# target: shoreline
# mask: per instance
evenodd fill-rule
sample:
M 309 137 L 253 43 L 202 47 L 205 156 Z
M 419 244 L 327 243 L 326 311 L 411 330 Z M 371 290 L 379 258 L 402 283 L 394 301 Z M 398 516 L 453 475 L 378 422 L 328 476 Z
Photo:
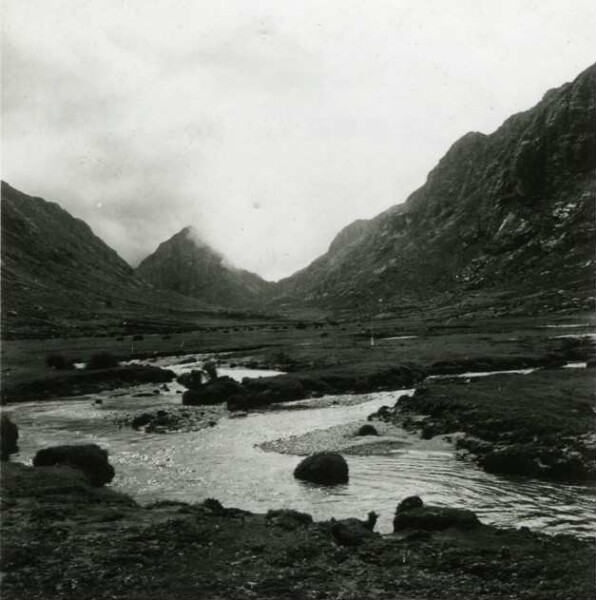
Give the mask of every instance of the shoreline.
M 7 462 L 2 470 L 3 490 L 3 597 L 19 600 L 114 599 L 120 600 L 214 598 L 251 598 L 255 600 L 309 598 L 332 600 L 400 600 L 462 597 L 471 600 L 522 598 L 526 600 L 586 600 L 593 595 L 593 543 L 562 535 L 546 536 L 522 528 L 515 530 L 482 525 L 469 530 L 455 525 L 439 530 L 420 529 L 427 526 L 413 523 L 400 533 L 367 536 L 353 544 L 336 536 L 330 522 L 318 522 L 287 509 L 261 514 L 223 507 L 211 499 L 201 504 L 161 501 L 145 507 L 108 488 L 90 488 L 72 468 L 32 467 Z
M 441 436 L 450 436 L 459 457 L 473 461 L 486 472 L 501 475 L 524 476 L 570 483 L 585 483 L 595 481 L 596 435 L 593 430 L 594 409 L 593 405 L 594 368 L 540 371 L 524 375 L 499 375 L 462 381 L 450 380 L 427 382 L 416 390 L 413 396 L 404 396 L 391 408 L 379 410 L 369 417 L 373 423 L 385 422 L 399 426 L 428 440 Z
M 357 432 L 360 427 L 371 422 L 366 420 L 360 420 L 349 423 L 312 431 L 302 435 L 285 437 L 256 444 L 257 447 L 267 452 L 273 452 L 301 456 L 306 456 L 312 453 L 325 451 L 336 452 L 347 455 L 358 456 L 391 455 L 396 451 L 405 450 L 425 450 L 453 452 L 454 448 L 448 441 L 438 438 L 431 440 L 421 439 L 417 434 L 409 432 L 400 426 L 389 423 L 378 422 L 373 424 L 379 435 L 358 436 Z

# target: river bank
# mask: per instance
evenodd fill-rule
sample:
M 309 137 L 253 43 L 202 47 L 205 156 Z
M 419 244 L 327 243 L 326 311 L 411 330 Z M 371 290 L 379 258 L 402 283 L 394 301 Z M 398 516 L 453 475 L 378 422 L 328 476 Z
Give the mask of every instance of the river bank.
M 342 392 L 374 374 L 409 363 L 427 374 L 462 373 L 468 371 L 506 370 L 520 368 L 562 366 L 565 362 L 586 361 L 594 359 L 593 316 L 584 315 L 562 321 L 560 317 L 546 322 L 544 317 L 510 319 L 456 320 L 389 318 L 370 323 L 352 317 L 341 321 L 291 324 L 286 322 L 214 327 L 198 327 L 197 331 L 156 334 L 71 338 L 4 340 L 2 350 L 2 398 L 18 399 L 19 393 L 33 382 L 81 376 L 67 371 L 57 371 L 47 365 L 48 357 L 61 356 L 66 363 L 81 362 L 98 353 L 109 353 L 121 361 L 136 359 L 159 362 L 159 358 L 186 354 L 211 355 L 223 365 L 230 364 L 272 369 L 301 376 L 336 373 L 346 380 Z M 73 390 L 60 389 L 61 397 L 78 393 L 73 380 Z M 34 393 L 45 388 L 38 386 Z
M 356 550 L 340 547 L 319 524 L 287 531 L 264 518 L 267 508 L 292 507 L 317 514 L 318 518 L 364 516 L 369 509 L 382 512 L 377 528 L 387 533 L 394 507 L 403 496 L 418 492 L 432 503 L 473 508 L 484 522 L 589 535 L 593 528 L 586 518 L 590 490 L 558 485 L 565 478 L 534 484 L 487 475 L 469 463 L 454 462 L 452 449 L 443 439 L 446 434 L 480 464 L 480 453 L 469 454 L 472 444 L 489 443 L 494 451 L 512 441 L 525 449 L 554 446 L 556 462 L 579 451 L 584 466 L 591 460 L 593 369 L 557 369 L 524 376 L 494 376 L 469 383 L 427 382 L 414 399 L 398 402 L 404 412 L 392 408 L 401 392 L 376 392 L 376 406 L 368 408 L 364 396 L 348 394 L 263 406 L 234 420 L 224 405 L 183 407 L 176 382 L 154 395 L 159 384 L 80 397 L 5 407 L 23 427 L 22 457 L 29 457 L 43 443 L 97 443 L 109 449 L 117 471 L 115 485 L 147 504 L 166 497 L 176 501 L 147 508 L 106 490 L 84 491 L 78 482 L 39 480 L 39 474 L 13 478 L 15 464 L 3 469 L 5 497 L 3 549 L 7 549 L 4 592 L 10 598 L 178 598 L 383 598 L 526 598 L 534 600 L 593 597 L 592 546 L 579 539 L 487 527 L 472 534 L 455 531 L 418 537 L 387 536 Z M 562 351 L 548 366 L 588 358 L 593 342 L 583 335 L 581 345 L 538 332 L 531 342 L 509 332 L 486 335 L 460 332 L 447 338 L 390 336 L 373 347 L 336 327 L 328 338 L 313 337 L 294 346 L 246 349 L 219 356 L 219 371 L 232 364 L 288 368 L 290 379 L 317 372 L 328 378 L 329 386 L 319 390 L 306 378 L 306 396 L 332 391 L 337 380 L 345 393 L 368 389 L 358 382 L 370 382 L 384 390 L 388 383 L 375 375 L 415 359 L 416 369 L 396 373 L 395 385 L 400 387 L 434 368 L 450 375 L 472 369 L 537 365 L 526 356 L 548 356 L 551 349 Z M 343 451 L 350 460 L 350 486 L 330 492 L 297 485 L 291 476 L 298 456 L 318 449 Z M 41 364 L 45 349 L 29 367 L 26 354 L 11 357 L 23 368 L 3 389 L 27 380 L 27 372 L 61 378 Z M 210 496 L 256 512 L 216 514 L 186 503 Z M 356 436 L 356 430 L 383 405 L 374 424 L 380 436 Z M 535 444 L 536 429 L 550 434 Z M 450 391 L 442 401 L 432 390 Z M 296 334 L 283 331 L 286 345 Z M 586 448 L 571 447 L 576 436 Z M 167 358 L 150 364 L 169 366 Z M 496 360 L 486 361 L 492 347 Z
M 382 408 L 369 418 L 373 421 L 389 422 L 419 434 L 426 439 L 451 434 L 462 457 L 472 460 L 489 473 L 529 476 L 570 482 L 579 481 L 592 482 L 595 476 L 596 436 L 593 429 L 594 411 L 594 368 L 541 371 L 524 375 L 493 375 L 488 377 L 441 381 L 435 380 L 417 389 L 413 396 L 403 396 L 390 408 Z
M 175 376 L 175 372 L 150 365 L 121 365 L 109 368 L 93 369 L 48 370 L 43 377 L 8 386 L 4 385 L 2 389 L 2 404 L 25 402 L 42 399 L 52 399 L 74 397 L 89 394 L 95 394 L 106 391 L 123 388 L 129 388 L 149 383 L 157 385 L 171 382 Z
M 53 468 L 34 468 L 9 463 L 2 469 L 3 501 L 3 597 L 17 600 L 114 599 L 217 598 L 361 600 L 369 598 L 397 600 L 458 597 L 467 599 L 512 598 L 530 600 L 586 600 L 593 597 L 593 545 L 567 536 L 548 537 L 522 530 L 500 530 L 486 525 L 471 531 L 453 529 L 432 533 L 407 530 L 397 535 L 383 536 L 357 547 L 342 546 L 325 525 L 233 510 L 219 510 L 215 504 L 193 505 L 163 502 L 143 508 L 127 497 L 107 489 L 90 488 L 72 470 Z

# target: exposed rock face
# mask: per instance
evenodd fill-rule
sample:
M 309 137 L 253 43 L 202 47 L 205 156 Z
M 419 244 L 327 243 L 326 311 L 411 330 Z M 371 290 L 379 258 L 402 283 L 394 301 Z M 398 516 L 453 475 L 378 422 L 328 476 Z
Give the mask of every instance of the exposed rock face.
M 57 204 L 19 192 L 2 181 L 1 224 L 2 291 L 2 321 L 3 337 L 36 337 L 40 335 L 67 336 L 81 321 L 85 322 L 101 313 L 102 327 L 111 319 L 118 324 L 132 312 L 138 317 L 140 313 L 150 314 L 156 312 L 161 319 L 172 309 L 205 309 L 198 301 L 155 290 L 135 277 L 133 269 L 96 235 L 87 224 L 71 215 Z
M 113 478 L 115 473 L 113 467 L 108 461 L 108 452 L 95 444 L 89 444 L 87 445 L 68 445 L 52 447 L 38 451 L 33 460 L 33 465 L 37 467 L 60 465 L 64 465 L 79 469 L 84 473 L 91 485 L 98 487 L 110 482 Z
M 349 471 L 347 462 L 340 454 L 332 452 L 320 452 L 310 455 L 299 463 L 294 472 L 295 478 L 314 483 L 327 485 L 331 485 L 347 483 L 349 479 Z
M 12 422 L 6 415 L 2 415 L 0 422 L 0 459 L 4 461 L 8 460 L 11 454 L 18 452 L 18 445 L 17 445 L 19 434 L 17 425 Z
M 592 308 L 594 281 L 594 175 L 595 169 L 594 66 L 569 83 L 548 92 L 537 106 L 510 118 L 493 134 L 469 133 L 456 142 L 429 175 L 426 183 L 405 201 L 367 222 L 355 222 L 339 234 L 326 253 L 307 268 L 280 282 L 274 291 L 277 303 L 305 302 L 331 308 L 382 304 L 385 311 L 413 304 L 462 302 L 473 302 L 499 292 L 496 311 L 522 314 L 538 307 Z
M 235 268 L 228 264 L 223 256 L 201 241 L 193 228 L 187 227 L 160 245 L 155 252 L 141 262 L 136 272 L 143 279 L 160 289 L 173 291 L 217 305 L 232 307 L 242 307 L 255 302 L 268 287 L 268 283 L 255 274 Z

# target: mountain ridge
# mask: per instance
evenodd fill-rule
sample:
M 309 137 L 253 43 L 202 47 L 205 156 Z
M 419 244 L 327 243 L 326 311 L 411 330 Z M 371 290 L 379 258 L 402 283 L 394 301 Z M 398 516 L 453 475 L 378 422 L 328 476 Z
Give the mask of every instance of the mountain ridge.
M 275 304 L 291 306 L 297 296 L 305 303 L 334 310 L 356 305 L 373 305 L 377 302 L 396 306 L 405 301 L 424 302 L 430 297 L 461 295 L 482 289 L 513 294 L 516 289 L 526 296 L 533 294 L 532 289 L 521 290 L 520 274 L 529 275 L 528 287 L 545 286 L 546 303 L 557 300 L 550 292 L 555 291 L 561 298 L 555 305 L 580 308 L 593 305 L 593 280 L 594 202 L 594 69 L 592 65 L 571 82 L 545 93 L 541 101 L 532 108 L 511 116 L 492 134 L 469 132 L 454 142 L 440 161 L 429 173 L 426 182 L 402 203 L 391 207 L 369 220 L 365 234 L 356 242 L 344 248 L 338 261 L 338 251 L 342 244 L 341 233 L 332 242 L 329 251 L 295 274 L 279 282 L 272 300 Z M 578 284 L 582 287 L 579 296 L 573 294 L 569 287 Z M 545 273 L 539 272 L 534 265 L 542 260 Z M 572 271 L 564 276 L 556 270 Z M 504 305 L 511 306 L 510 298 Z
M 140 313 L 161 320 L 179 318 L 197 311 L 204 311 L 211 308 L 196 300 L 154 289 L 135 277 L 134 270 L 117 253 L 97 236 L 86 222 L 73 216 L 58 204 L 25 194 L 3 181 L 1 185 L 2 322 L 2 337 L 20 337 L 79 334 L 87 328 L 97 330 L 96 324 L 104 321 L 112 326 L 126 320 L 132 320 Z
M 168 305 L 182 312 L 219 307 L 291 311 L 299 307 L 328 311 L 398 312 L 405 304 L 423 311 L 430 307 L 452 306 L 452 314 L 469 315 L 480 309 L 490 316 L 524 314 L 538 310 L 594 310 L 594 243 L 595 239 L 594 176 L 596 171 L 595 140 L 595 65 L 590 66 L 571 82 L 546 92 L 536 106 L 507 118 L 493 133 L 468 132 L 453 143 L 427 177 L 425 183 L 406 198 L 372 218 L 356 220 L 342 229 L 329 244 L 328 251 L 294 274 L 273 284 L 253 273 L 232 267 L 224 256 L 205 243 L 189 225 L 157 246 L 134 270 L 83 221 L 72 216 L 58 204 L 29 196 L 2 182 L 2 216 L 3 324 L 19 322 L 21 328 L 47 327 L 55 333 L 68 329 L 68 319 L 83 322 L 111 311 L 129 315 L 151 306 L 159 313 Z

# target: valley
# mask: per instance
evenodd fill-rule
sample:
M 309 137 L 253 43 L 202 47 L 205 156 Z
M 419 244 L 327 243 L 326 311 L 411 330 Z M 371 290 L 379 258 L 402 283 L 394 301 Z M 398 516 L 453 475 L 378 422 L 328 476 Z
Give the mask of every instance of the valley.
M 233 265 L 189 226 L 162 242 L 134 269 L 82 222 L 55 204 L 2 184 L 2 594 L 14 599 L 267 598 L 338 600 L 408 600 L 437 598 L 559 600 L 594 597 L 595 365 L 594 226 L 594 65 L 571 82 L 546 93 L 535 107 L 511 117 L 492 134 L 469 133 L 457 141 L 411 197 L 369 220 L 358 220 L 341 231 L 320 259 L 276 283 Z M 320 453 L 346 463 L 350 481 L 328 483 L 297 478 L 295 467 Z M 42 466 L 38 452 L 49 449 L 59 458 Z M 96 484 L 98 465 L 113 476 Z

